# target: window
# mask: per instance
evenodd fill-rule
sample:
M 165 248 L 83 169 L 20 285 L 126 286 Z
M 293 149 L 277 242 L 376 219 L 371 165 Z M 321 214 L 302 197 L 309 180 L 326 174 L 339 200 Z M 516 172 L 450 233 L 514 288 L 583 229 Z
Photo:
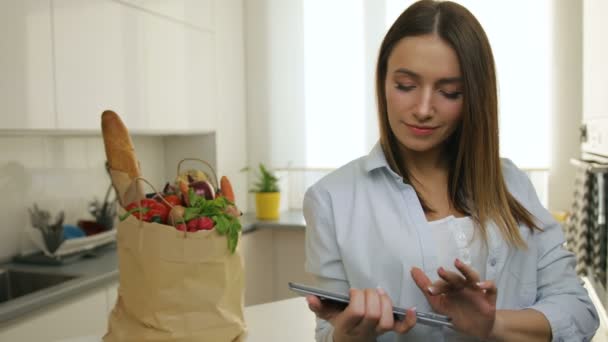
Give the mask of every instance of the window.
M 414 1 L 410 0 L 386 0 L 382 1 L 346 0 L 321 1 L 307 0 L 303 2 L 304 24 L 305 133 L 306 168 L 336 168 L 356 158 L 367 154 L 378 138 L 373 75 L 378 51 L 383 35 L 400 13 Z M 501 155 L 510 158 L 521 168 L 528 169 L 542 201 L 547 202 L 547 179 L 551 153 L 550 149 L 552 44 L 552 2 L 548 0 L 529 1 L 525 0 L 495 1 L 479 0 L 457 0 L 474 14 L 486 31 L 493 49 L 496 64 L 499 90 L 500 140 Z M 292 194 L 299 194 L 318 176 L 300 179 Z M 291 204 L 301 203 L 297 195 Z

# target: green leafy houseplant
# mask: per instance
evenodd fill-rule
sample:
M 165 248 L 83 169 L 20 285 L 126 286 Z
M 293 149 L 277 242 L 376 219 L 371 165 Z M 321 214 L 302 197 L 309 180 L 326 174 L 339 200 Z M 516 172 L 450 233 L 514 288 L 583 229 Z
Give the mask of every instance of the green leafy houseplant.
M 259 174 L 257 175 L 258 179 L 253 188 L 250 192 L 259 193 L 269 193 L 280 192 L 278 184 L 279 179 L 270 171 L 262 164 L 260 162 L 259 167 Z
M 257 175 L 257 181 L 250 191 L 256 194 L 256 218 L 264 220 L 275 220 L 279 218 L 280 200 L 280 189 L 278 183 L 279 179 L 261 163 L 259 166 L 259 172 Z

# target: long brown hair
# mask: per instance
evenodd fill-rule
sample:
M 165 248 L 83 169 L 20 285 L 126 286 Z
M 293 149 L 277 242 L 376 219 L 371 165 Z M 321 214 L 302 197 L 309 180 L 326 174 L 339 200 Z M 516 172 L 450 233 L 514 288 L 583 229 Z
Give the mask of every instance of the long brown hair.
M 485 222 L 492 220 L 497 224 L 502 235 L 509 244 L 524 249 L 526 245 L 519 232 L 518 223 L 526 224 L 531 230 L 539 228 L 532 216 L 508 191 L 503 177 L 499 153 L 497 88 L 494 61 L 490 45 L 484 30 L 474 16 L 465 7 L 449 1 L 422 0 L 413 4 L 402 13 L 389 30 L 381 45 L 376 72 L 376 89 L 380 131 L 380 141 L 390 167 L 402 176 L 405 182 L 410 182 L 407 169 L 399 152 L 399 143 L 389 125 L 386 99 L 385 84 L 387 74 L 388 60 L 396 44 L 405 37 L 429 34 L 436 34 L 453 48 L 458 56 L 463 82 L 463 108 L 461 124 L 446 142 L 446 152 L 450 168 L 448 184 L 450 200 L 455 209 L 471 216 L 478 224 L 484 237 L 488 237 Z M 425 210 L 431 210 L 421 198 Z

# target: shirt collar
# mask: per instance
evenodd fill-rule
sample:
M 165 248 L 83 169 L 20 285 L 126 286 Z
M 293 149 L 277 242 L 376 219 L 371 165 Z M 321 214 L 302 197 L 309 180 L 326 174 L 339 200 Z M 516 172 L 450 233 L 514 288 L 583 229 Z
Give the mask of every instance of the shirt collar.
M 390 168 L 386 159 L 381 143 L 378 141 L 367 156 L 365 160 L 365 168 L 366 172 L 370 172 L 376 169 L 382 168 L 386 168 L 390 170 Z
M 391 168 L 388 163 L 380 141 L 378 141 L 367 156 L 364 163 L 365 171 L 369 173 L 370 172 L 377 169 L 385 169 L 395 180 L 399 182 L 403 182 L 403 178 L 394 171 Z

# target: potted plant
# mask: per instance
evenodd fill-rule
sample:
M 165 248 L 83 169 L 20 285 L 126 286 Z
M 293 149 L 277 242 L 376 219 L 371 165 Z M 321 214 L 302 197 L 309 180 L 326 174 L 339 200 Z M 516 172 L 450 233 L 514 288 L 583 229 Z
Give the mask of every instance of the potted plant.
M 280 190 L 278 184 L 278 178 L 261 163 L 259 166 L 259 172 L 257 176 L 257 181 L 251 191 L 256 194 L 256 218 L 264 220 L 274 220 L 279 218 L 280 196 Z

